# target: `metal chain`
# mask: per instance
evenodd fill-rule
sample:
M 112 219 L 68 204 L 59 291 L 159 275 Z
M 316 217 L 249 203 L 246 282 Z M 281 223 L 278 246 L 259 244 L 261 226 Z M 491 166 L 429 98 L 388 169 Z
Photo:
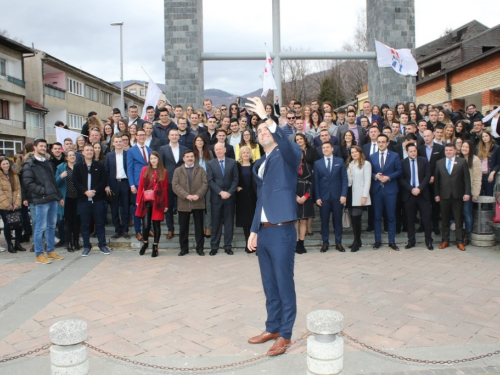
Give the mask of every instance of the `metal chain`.
M 412 362 L 428 364 L 445 364 L 449 365 L 474 361 L 500 354 L 500 350 L 477 356 L 473 357 L 466 358 L 453 360 L 429 360 L 419 359 L 407 357 L 402 356 L 379 349 L 364 343 L 352 337 L 343 331 L 342 330 L 341 334 L 348 339 L 353 342 L 367 349 L 392 358 L 397 359 L 408 362 Z
M 0 360 L 0 363 L 4 363 L 9 361 L 21 358 L 38 352 L 43 351 L 49 349 L 52 344 L 48 343 L 50 344 L 43 345 L 43 346 L 33 350 L 28 351 L 22 354 L 10 357 L 4 358 Z
M 195 367 L 191 368 L 187 367 L 178 367 L 164 366 L 146 363 L 116 355 L 94 346 L 84 341 L 82 344 L 93 350 L 97 352 L 113 358 L 119 360 L 136 365 L 156 369 L 174 371 L 180 371 L 184 372 L 193 371 L 207 371 L 221 369 L 225 369 L 233 367 L 240 366 L 254 362 L 259 360 L 265 358 L 270 355 L 269 352 L 249 359 L 227 364 L 215 366 L 205 367 Z M 299 342 L 304 340 L 311 334 L 306 332 L 306 334 L 287 345 L 284 347 L 288 349 L 293 346 Z

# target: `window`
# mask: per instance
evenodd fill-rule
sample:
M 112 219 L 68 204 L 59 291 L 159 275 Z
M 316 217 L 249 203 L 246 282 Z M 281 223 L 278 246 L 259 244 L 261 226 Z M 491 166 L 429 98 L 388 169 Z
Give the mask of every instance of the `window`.
M 68 125 L 70 129 L 77 129 L 81 130 L 84 122 L 84 117 L 79 115 L 71 114 L 69 114 L 69 118 Z
M 104 91 L 101 91 L 101 103 L 108 106 L 111 106 L 111 94 L 108 93 Z
M 0 118 L 3 119 L 8 119 L 10 118 L 9 113 L 9 101 L 3 100 L 0 99 Z
M 40 118 L 40 114 L 31 112 L 26 112 L 26 118 L 27 128 L 42 129 L 42 126 Z
M 99 91 L 98 89 L 91 86 L 85 85 L 85 97 L 90 100 L 92 100 L 98 102 L 99 100 Z
M 5 154 L 5 156 L 9 158 L 13 158 L 16 153 L 22 153 L 23 147 L 23 142 L 21 141 L 5 140 L 0 140 L 0 152 L 4 154 Z
M 142 89 L 140 91 L 140 96 L 146 96 L 146 90 Z
M 0 76 L 6 76 L 6 60 L 2 58 L 0 58 Z
M 68 78 L 68 89 L 67 91 L 73 94 L 80 96 L 84 96 L 84 84 L 80 82 L 70 78 Z
M 137 95 L 137 91 L 134 89 L 129 91 L 131 94 Z
M 421 70 L 422 77 L 425 77 L 431 75 L 440 71 L 441 69 L 441 62 L 437 62 L 422 69 Z

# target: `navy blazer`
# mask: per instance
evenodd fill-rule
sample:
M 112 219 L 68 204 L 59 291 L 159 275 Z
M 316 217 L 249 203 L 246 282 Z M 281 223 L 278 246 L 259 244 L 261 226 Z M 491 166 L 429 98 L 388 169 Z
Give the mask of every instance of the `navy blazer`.
M 264 154 L 254 165 L 253 169 L 254 179 L 257 186 L 257 205 L 251 228 L 251 232 L 258 233 L 260 226 L 262 210 L 263 208 L 269 222 L 274 224 L 297 220 L 296 188 L 298 175 L 298 169 L 301 161 L 302 151 L 300 147 L 295 143 L 290 142 L 287 136 L 277 125 L 275 133 L 271 133 L 277 145 L 269 155 Z M 265 168 L 263 178 L 258 176 L 259 169 L 265 161 Z
M 377 121 L 378 124 L 380 129 L 383 129 L 384 124 L 383 120 L 380 116 L 373 114 L 372 113 L 372 118 L 371 123 L 372 125 L 374 121 Z M 361 125 L 360 120 L 363 115 L 364 117 L 364 114 L 358 116 L 356 120 L 356 124 L 359 125 Z
M 441 145 L 434 143 L 432 148 L 430 161 L 429 159 L 428 161 L 430 165 L 431 178 L 435 175 L 435 170 L 436 162 L 441 159 L 445 157 L 444 151 L 444 147 Z M 418 147 L 418 155 L 426 158 L 427 159 L 426 147 L 425 143 L 424 145 Z
M 334 146 L 334 149 L 333 156 L 337 157 L 342 158 L 342 154 L 341 147 L 339 146 Z M 322 146 L 318 146 L 317 148 L 316 146 L 316 152 L 317 158 L 314 160 L 317 160 L 324 157 L 324 155 L 322 151 Z
M 367 137 L 367 139 L 370 141 L 362 146 L 363 153 L 365 157 L 365 159 L 369 159 L 370 157 L 371 140 Z M 393 148 L 391 143 L 389 141 L 387 148 L 389 151 L 393 151 Z
M 419 184 L 418 187 L 421 191 L 420 195 L 427 200 L 431 199 L 430 198 L 429 183 L 431 176 L 431 172 L 430 165 L 426 157 L 417 156 L 417 170 L 418 180 Z M 402 162 L 402 173 L 399 178 L 399 182 L 401 186 L 402 190 L 401 195 L 403 201 L 405 202 L 412 196 L 413 196 L 411 192 L 413 188 L 411 184 L 411 169 L 410 160 L 407 156 Z
M 168 175 L 168 184 L 172 184 L 175 169 L 183 164 L 183 157 L 184 153 L 188 148 L 179 144 L 179 158 L 176 164 L 171 146 L 169 144 L 161 147 L 159 153 L 164 167 L 167 171 Z
M 219 195 L 221 191 L 226 191 L 231 195 L 230 200 L 235 200 L 237 187 L 238 187 L 239 177 L 237 165 L 235 160 L 225 157 L 224 162 L 224 168 L 225 172 L 223 176 L 218 157 L 206 162 L 207 179 L 211 193 L 212 205 L 216 203 L 214 196 L 218 199 L 222 200 Z
M 372 183 L 370 189 L 370 193 L 373 194 L 377 193 L 379 190 L 383 188 L 387 194 L 396 194 L 399 190 L 398 183 L 398 179 L 402 172 L 402 166 L 398 154 L 394 152 L 388 151 L 385 162 L 384 171 L 380 167 L 380 155 L 378 151 L 370 156 L 370 161 L 372 165 Z M 384 176 L 388 176 L 390 180 L 383 184 L 378 180 L 375 179 L 375 177 L 378 173 L 382 173 Z
M 127 151 L 127 169 L 126 171 L 130 187 L 134 186 L 138 189 L 142 168 L 148 165 L 144 160 L 143 154 L 139 148 L 138 144 L 137 144 L 131 148 Z M 145 145 L 147 152 L 148 160 L 152 150 Z
M 320 136 L 316 136 L 315 138 L 314 136 L 313 143 L 314 147 L 318 148 L 317 147 L 322 145 L 322 140 L 321 142 Z M 332 136 L 331 135 L 330 140 L 334 146 L 339 145 L 339 141 L 337 137 L 336 136 Z
M 324 157 L 314 162 L 314 181 L 313 185 L 316 199 L 320 199 L 326 202 L 331 198 L 334 199 L 340 199 L 340 196 L 347 197 L 348 183 L 347 172 L 343 158 L 334 157 L 332 158 L 331 171 L 328 171 Z
M 104 165 L 107 177 L 108 177 L 108 186 L 112 191 L 116 190 L 117 185 L 116 174 L 117 171 L 116 166 L 116 152 L 112 151 L 107 154 L 105 160 Z M 123 167 L 126 174 L 127 174 L 127 151 L 123 150 Z

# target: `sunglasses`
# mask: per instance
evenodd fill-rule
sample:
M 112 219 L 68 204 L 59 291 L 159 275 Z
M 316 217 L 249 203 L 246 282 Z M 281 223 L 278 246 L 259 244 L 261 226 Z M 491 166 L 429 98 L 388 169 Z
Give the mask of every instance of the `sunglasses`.
M 296 119 L 296 117 L 287 117 L 287 119 Z

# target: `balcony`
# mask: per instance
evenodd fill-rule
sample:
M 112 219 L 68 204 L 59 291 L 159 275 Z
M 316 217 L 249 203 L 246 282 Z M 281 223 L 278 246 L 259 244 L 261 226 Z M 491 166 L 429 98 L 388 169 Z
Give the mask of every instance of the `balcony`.
M 27 130 L 27 137 L 34 138 L 34 139 L 38 138 L 42 138 L 44 136 L 43 133 L 43 129 L 39 128 L 31 128 L 29 127 L 25 130 Z
M 44 91 L 45 94 L 47 95 L 56 97 L 60 99 L 65 100 L 65 94 L 66 90 L 60 88 L 49 84 L 45 84 Z
M 25 81 L 22 80 L 11 76 L 7 76 L 8 83 L 9 82 L 10 82 L 20 87 L 25 88 Z
M 25 129 L 25 125 L 24 121 L 15 120 L 7 119 L 0 118 L 0 124 L 7 125 L 15 127 L 22 129 Z

